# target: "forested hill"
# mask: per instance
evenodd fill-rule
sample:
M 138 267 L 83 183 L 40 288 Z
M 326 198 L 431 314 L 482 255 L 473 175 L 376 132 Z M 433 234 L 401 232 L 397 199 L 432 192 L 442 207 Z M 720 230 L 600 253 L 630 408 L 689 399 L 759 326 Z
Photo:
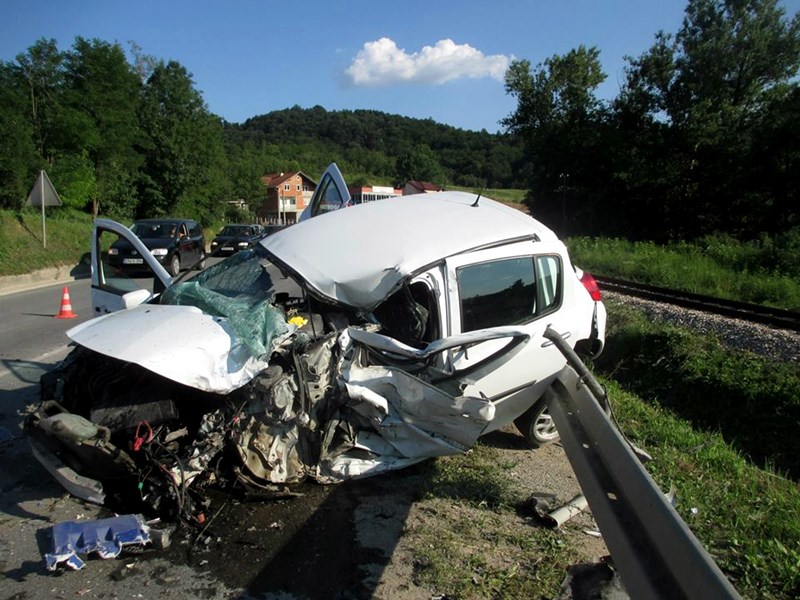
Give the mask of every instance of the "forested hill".
M 283 149 L 282 154 L 296 156 L 299 168 L 312 174 L 320 173 L 328 163 L 334 160 L 339 164 L 349 181 L 380 179 L 384 182 L 398 182 L 411 178 L 466 186 L 500 188 L 522 188 L 525 184 L 521 175 L 522 147 L 514 138 L 503 134 L 492 134 L 486 131 L 469 131 L 438 123 L 430 119 L 417 119 L 370 110 L 329 111 L 319 105 L 307 110 L 296 106 L 247 119 L 243 124 L 226 124 L 226 134 L 229 142 L 239 145 L 250 144 L 256 147 L 278 143 Z M 286 152 L 287 145 L 293 147 L 293 153 Z

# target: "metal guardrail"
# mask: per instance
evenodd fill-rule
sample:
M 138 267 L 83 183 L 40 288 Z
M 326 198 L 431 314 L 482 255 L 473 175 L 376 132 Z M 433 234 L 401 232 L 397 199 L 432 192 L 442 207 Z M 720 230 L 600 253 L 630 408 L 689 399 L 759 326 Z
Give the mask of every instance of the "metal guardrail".
M 561 437 L 561 441 L 628 593 L 632 598 L 709 599 L 741 598 L 737 592 L 654 482 L 619 431 L 612 424 L 592 390 L 603 390 L 564 339 L 549 326 L 544 335 L 562 351 L 568 362 L 547 394 L 548 406 Z

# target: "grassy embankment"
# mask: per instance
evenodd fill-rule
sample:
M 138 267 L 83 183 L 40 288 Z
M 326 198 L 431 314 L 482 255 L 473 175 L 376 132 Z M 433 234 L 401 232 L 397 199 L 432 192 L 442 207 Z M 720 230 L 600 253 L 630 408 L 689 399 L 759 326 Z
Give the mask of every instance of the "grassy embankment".
M 87 214 L 60 208 L 52 208 L 47 210 L 45 223 L 47 248 L 43 248 L 41 212 L 32 209 L 19 212 L 15 211 L 0 210 L 0 276 L 23 274 L 54 266 L 73 266 L 79 263 L 81 257 L 89 248 L 92 225 L 92 217 Z
M 576 264 L 596 274 L 627 279 L 633 281 L 717 297 L 800 311 L 800 230 L 774 239 L 766 238 L 757 243 L 743 243 L 724 236 L 710 236 L 692 243 L 679 242 L 664 247 L 648 242 L 633 242 L 617 239 L 593 238 L 573 238 L 567 241 L 571 257 Z
M 455 191 L 463 191 L 478 194 L 501 202 L 513 204 L 523 204 L 527 192 L 523 189 L 498 189 L 494 188 L 480 189 L 456 186 L 447 186 L 445 189 Z
M 19 211 L 0 210 L 0 276 L 19 275 L 57 266 L 71 267 L 77 265 L 84 254 L 89 251 L 92 228 L 92 217 L 85 213 L 64 208 L 49 208 L 46 217 L 46 232 L 47 248 L 42 247 L 42 220 L 40 210 L 30 209 Z M 209 243 L 216 232 L 222 228 L 222 224 L 206 229 L 206 239 Z
M 593 368 L 608 389 L 619 423 L 630 439 L 655 457 L 646 467 L 664 492 L 675 486 L 678 511 L 742 595 L 753 598 L 786 599 L 800 597 L 800 441 L 796 432 L 800 418 L 800 367 L 776 364 L 749 354 L 730 352 L 711 337 L 700 338 L 681 328 L 658 324 L 629 308 L 609 302 L 610 322 L 606 351 Z M 415 580 L 451 597 L 470 598 L 553 597 L 574 555 L 560 534 L 531 524 L 508 529 L 507 523 L 518 519 L 526 500 L 512 486 L 513 463 L 503 462 L 497 449 L 481 444 L 467 455 L 440 459 L 430 464 L 422 507 L 441 519 L 419 532 L 415 549 Z

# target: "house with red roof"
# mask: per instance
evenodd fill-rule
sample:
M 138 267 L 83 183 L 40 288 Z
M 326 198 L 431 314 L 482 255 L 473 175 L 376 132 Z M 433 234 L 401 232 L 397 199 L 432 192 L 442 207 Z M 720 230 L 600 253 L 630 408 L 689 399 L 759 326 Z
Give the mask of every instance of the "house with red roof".
M 408 181 L 403 188 L 403 195 L 408 195 L 424 193 L 430 193 L 444 191 L 444 187 L 438 185 L 430 182 L 416 181 Z
M 266 189 L 265 198 L 255 211 L 259 222 L 266 223 L 292 224 L 297 222 L 301 214 L 310 201 L 317 183 L 301 171 L 266 174 L 260 178 Z

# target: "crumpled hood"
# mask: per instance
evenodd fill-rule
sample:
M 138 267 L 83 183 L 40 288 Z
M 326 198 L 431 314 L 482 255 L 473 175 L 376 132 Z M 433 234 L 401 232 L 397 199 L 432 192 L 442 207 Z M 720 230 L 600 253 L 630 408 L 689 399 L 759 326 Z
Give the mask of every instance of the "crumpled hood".
M 246 384 L 268 365 L 268 361 L 254 358 L 224 318 L 211 316 L 192 306 L 158 305 L 141 305 L 132 309 L 111 314 L 86 322 L 67 331 L 67 336 L 80 345 L 102 354 L 139 365 L 155 373 L 182 384 L 204 391 L 226 394 Z

